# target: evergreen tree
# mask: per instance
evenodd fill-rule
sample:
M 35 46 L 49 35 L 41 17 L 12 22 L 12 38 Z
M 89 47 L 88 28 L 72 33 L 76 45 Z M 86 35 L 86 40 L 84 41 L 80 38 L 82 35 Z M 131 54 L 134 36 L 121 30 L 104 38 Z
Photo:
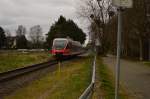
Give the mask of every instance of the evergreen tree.
M 76 25 L 78 24 L 76 24 L 71 20 L 66 20 L 66 18 L 62 16 L 61 15 L 57 22 L 54 22 L 56 23 L 52 25 L 47 35 L 47 43 L 48 47 L 51 47 L 53 39 L 58 37 L 59 38 L 64 38 L 69 37 L 76 41 L 78 41 L 82 43 L 84 43 L 85 38 L 86 40 L 86 36 L 85 33 L 81 30 L 83 29 L 81 29 Z
M 22 49 L 27 49 L 27 44 L 28 42 L 25 36 L 26 35 L 20 35 L 22 36 L 17 36 L 16 42 L 17 40 L 17 46 L 16 44 L 17 48 Z
M 0 29 L 0 49 L 5 46 L 6 37 L 5 34 L 4 30 L 1 26 Z

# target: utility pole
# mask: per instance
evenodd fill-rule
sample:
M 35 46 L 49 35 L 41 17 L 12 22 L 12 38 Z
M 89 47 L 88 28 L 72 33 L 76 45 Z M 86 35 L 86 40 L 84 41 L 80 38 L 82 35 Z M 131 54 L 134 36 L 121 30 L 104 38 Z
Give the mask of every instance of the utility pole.
M 118 28 L 117 41 L 117 58 L 116 71 L 116 75 L 115 88 L 115 99 L 118 99 L 119 88 L 119 84 L 120 80 L 119 77 L 120 79 L 120 63 L 121 49 L 121 42 L 122 28 L 122 9 L 120 6 L 118 9 Z
M 116 69 L 115 74 L 116 72 L 115 76 L 116 80 L 115 78 L 115 99 L 119 99 L 119 89 L 120 75 L 120 63 L 121 49 L 121 44 L 122 46 L 121 42 L 122 30 L 122 14 L 123 8 L 131 8 L 133 4 L 132 0 L 113 0 L 113 5 L 117 7 L 118 9 L 118 26 L 117 41 L 117 58 Z

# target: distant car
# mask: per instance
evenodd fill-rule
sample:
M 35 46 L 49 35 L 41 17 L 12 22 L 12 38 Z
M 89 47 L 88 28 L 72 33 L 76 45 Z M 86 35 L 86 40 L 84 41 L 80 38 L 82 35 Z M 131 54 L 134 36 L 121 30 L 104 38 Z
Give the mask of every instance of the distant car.
M 58 57 L 69 56 L 78 55 L 84 52 L 85 51 L 80 42 L 76 41 L 71 40 L 73 39 L 63 38 L 55 38 L 53 41 L 53 43 L 51 53 L 52 55 Z

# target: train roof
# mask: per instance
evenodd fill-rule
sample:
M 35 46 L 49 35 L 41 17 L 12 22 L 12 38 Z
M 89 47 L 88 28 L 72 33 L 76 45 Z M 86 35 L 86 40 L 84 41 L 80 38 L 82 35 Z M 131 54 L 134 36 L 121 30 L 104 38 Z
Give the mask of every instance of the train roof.
M 56 38 L 53 40 L 69 40 L 66 38 Z
M 54 41 L 57 40 L 66 40 L 66 41 L 74 43 L 76 45 L 80 45 L 81 47 L 81 43 L 79 41 L 75 41 L 70 38 L 55 38 Z

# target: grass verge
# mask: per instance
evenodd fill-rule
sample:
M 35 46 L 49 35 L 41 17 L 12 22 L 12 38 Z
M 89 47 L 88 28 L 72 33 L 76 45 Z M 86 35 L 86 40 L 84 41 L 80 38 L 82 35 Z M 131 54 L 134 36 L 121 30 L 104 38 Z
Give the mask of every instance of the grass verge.
M 143 62 L 144 64 L 150 67 L 150 62 Z
M 46 61 L 49 57 L 48 53 L 44 52 L 40 52 L 26 53 L 17 52 L 13 52 L 11 53 L 0 53 L 0 72 L 4 72 L 10 70 L 17 69 L 15 68 L 25 67 L 25 66 L 33 64 L 43 62 L 41 61 Z
M 60 72 L 56 71 L 48 74 L 43 78 L 39 80 L 33 82 L 32 84 L 25 88 L 19 90 L 12 95 L 5 98 L 6 99 L 77 99 L 86 88 L 89 84 L 91 79 L 91 58 L 89 57 L 87 58 L 83 58 L 66 63 L 65 64 L 63 63 L 64 66 L 61 67 Z
M 114 77 L 112 73 L 107 67 L 104 63 L 103 65 L 102 59 L 99 57 L 98 56 L 97 63 L 97 70 L 99 75 L 99 79 L 101 84 L 100 87 L 102 95 L 103 98 L 108 99 L 114 99 L 115 95 L 115 85 L 114 87 L 115 83 L 114 85 L 115 80 L 114 82 Z M 119 99 L 128 99 L 128 96 L 124 93 L 126 93 L 121 87 L 121 91 L 119 93 Z

